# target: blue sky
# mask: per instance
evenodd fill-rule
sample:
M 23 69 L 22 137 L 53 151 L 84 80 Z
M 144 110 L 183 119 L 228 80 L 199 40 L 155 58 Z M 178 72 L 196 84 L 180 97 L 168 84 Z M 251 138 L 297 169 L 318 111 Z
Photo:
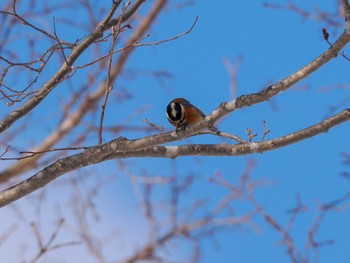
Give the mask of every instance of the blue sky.
M 156 46 L 141 47 L 136 50 L 126 65 L 128 69 L 144 72 L 167 70 L 171 75 L 171 79 L 165 79 L 162 85 L 147 74 L 141 74 L 132 79 L 123 77 L 117 80 L 114 91 L 121 87 L 126 88 L 134 97 L 130 100 L 117 105 L 110 104 L 105 116 L 106 124 L 118 123 L 139 107 L 147 104 L 147 110 L 130 121 L 130 124 L 143 125 L 142 119 L 146 119 L 171 131 L 172 126 L 167 122 L 164 111 L 168 102 L 176 97 L 184 97 L 208 114 L 222 102 L 230 100 L 229 78 L 223 62 L 225 58 L 234 63 L 238 57 L 243 57 L 237 76 L 237 96 L 253 93 L 272 83 L 288 76 L 312 60 L 328 48 L 328 44 L 323 40 L 321 30 L 329 25 L 311 20 L 306 20 L 289 11 L 263 8 L 264 1 L 238 1 L 197 1 L 191 6 L 180 10 L 171 8 L 162 13 L 152 28 L 148 41 L 162 40 L 187 30 L 198 15 L 199 20 L 191 33 L 177 40 Z M 340 153 L 348 151 L 350 144 L 348 138 L 350 123 L 345 123 L 324 134 L 271 152 L 239 157 L 186 157 L 175 160 L 161 159 L 132 159 L 124 161 L 127 171 L 137 175 L 146 173 L 152 176 L 170 177 L 172 167 L 176 167 L 178 181 L 190 174 L 195 174 L 195 182 L 189 191 L 181 199 L 181 207 L 185 207 L 202 197 L 208 199 L 208 205 L 202 210 L 209 209 L 227 194 L 227 190 L 208 181 L 218 172 L 235 185 L 250 159 L 256 163 L 250 175 L 253 180 L 265 180 L 266 185 L 256 190 L 255 197 L 262 206 L 284 226 L 288 223 L 289 215 L 287 211 L 295 206 L 297 194 L 309 210 L 300 214 L 291 232 L 299 250 L 303 251 L 306 235 L 317 213 L 318 204 L 329 202 L 344 195 L 348 190 L 350 183 L 339 175 L 343 171 L 349 171 L 348 167 L 342 165 Z M 261 136 L 263 131 L 262 124 L 263 119 L 271 131 L 267 139 L 278 137 L 304 128 L 320 121 L 329 114 L 329 106 L 335 105 L 348 95 L 348 89 L 335 89 L 321 93 L 321 87 L 349 83 L 349 63 L 339 56 L 293 88 L 266 102 L 233 112 L 217 125 L 220 130 L 232 133 L 246 139 L 245 128 L 249 128 Z M 116 163 L 112 161 L 93 166 L 93 173 L 104 178 L 113 175 L 118 179 L 102 189 L 95 202 L 102 218 L 92 231 L 108 233 L 111 229 L 118 229 L 120 239 L 104 247 L 107 257 L 112 259 L 118 247 L 118 253 L 124 253 L 144 240 L 147 230 L 134 190 L 139 186 L 133 185 Z M 258 215 L 253 218 L 254 226 L 233 227 L 217 235 L 216 242 L 203 241 L 201 262 L 258 262 L 289 262 L 284 246 L 277 244 L 282 238 Z M 349 262 L 349 210 L 330 212 L 322 223 L 317 238 L 321 240 L 334 239 L 334 244 L 320 248 L 319 262 Z M 58 183 L 73 176 L 81 176 L 85 172 L 78 172 L 64 177 L 48 187 L 45 210 L 40 212 L 47 230 L 57 214 L 57 205 L 50 207 L 59 192 L 66 190 Z M 52 103 L 57 103 L 57 96 L 68 97 L 67 86 L 63 84 L 32 114 L 39 117 L 46 109 L 53 117 Z M 336 1 L 294 1 L 297 5 L 311 12 L 317 6 L 322 10 L 333 12 Z M 61 197 L 59 213 L 65 214 L 72 226 L 76 223 L 70 218 L 69 195 Z M 204 136 L 177 143 L 222 143 L 221 139 Z M 50 123 L 40 123 L 29 132 L 33 134 L 53 128 Z M 157 187 L 155 194 L 156 201 L 166 199 L 169 193 L 163 187 Z M 243 202 L 236 202 L 231 205 L 237 211 L 244 210 L 248 205 Z M 75 75 L 72 81 L 73 85 L 79 85 L 79 78 L 85 75 L 85 69 Z M 130 139 L 142 137 L 145 133 L 120 134 Z M 18 202 L 18 206 L 25 207 L 33 197 L 29 196 Z M 48 255 L 49 259 L 64 257 L 59 250 Z M 342 31 L 329 28 L 329 32 L 338 32 L 330 37 L 331 42 Z M 17 235 L 23 232 L 29 234 L 28 227 L 22 226 Z M 105 133 L 105 140 L 113 139 L 113 135 Z M 83 20 L 86 14 L 82 12 L 76 16 Z M 13 215 L 10 207 L 2 213 Z M 36 216 L 29 212 L 26 217 L 30 220 Z M 63 251 L 80 251 L 73 247 Z M 17 240 L 13 238 L 6 244 L 10 245 Z M 69 29 L 60 29 L 68 35 Z M 39 141 L 34 135 L 30 141 Z M 308 89 L 297 88 L 306 84 Z M 186 251 L 185 247 L 180 249 L 180 254 Z M 92 138 L 91 143 L 97 142 L 97 138 Z M 349 102 L 337 111 L 349 106 Z M 18 139 L 25 140 L 25 134 Z

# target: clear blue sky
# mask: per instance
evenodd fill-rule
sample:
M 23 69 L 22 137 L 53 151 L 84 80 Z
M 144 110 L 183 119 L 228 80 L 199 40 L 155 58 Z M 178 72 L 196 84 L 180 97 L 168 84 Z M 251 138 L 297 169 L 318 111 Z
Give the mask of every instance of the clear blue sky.
M 123 86 L 134 95 L 131 100 L 116 106 L 110 105 L 106 114 L 106 123 L 115 123 L 126 118 L 121 114 L 133 112 L 138 106 L 149 105 L 143 115 L 138 115 L 130 124 L 142 125 L 143 118 L 172 130 L 165 117 L 165 107 L 170 100 L 176 97 L 185 97 L 208 114 L 222 102 L 230 100 L 229 79 L 223 61 L 227 59 L 234 63 L 239 56 L 243 57 L 237 76 L 237 96 L 252 93 L 293 73 L 327 49 L 328 45 L 322 38 L 321 28 L 327 25 L 311 20 L 304 20 L 294 13 L 288 11 L 263 8 L 264 1 L 238 1 L 198 1 L 192 6 L 179 10 L 170 8 L 160 16 L 152 29 L 149 41 L 161 40 L 183 32 L 189 28 L 198 14 L 199 20 L 191 33 L 179 39 L 158 46 L 142 47 L 136 50 L 127 64 L 128 68 L 146 72 L 166 69 L 173 78 L 164 80 L 164 86 L 146 73 L 132 80 L 120 78 L 116 84 L 115 90 Z M 128 172 L 136 174 L 147 173 L 151 176 L 169 176 L 172 167 L 176 167 L 179 180 L 189 174 L 196 174 L 195 183 L 181 201 L 181 206 L 185 207 L 201 198 L 209 199 L 208 210 L 228 192 L 208 181 L 218 171 L 229 181 L 235 184 L 249 161 L 254 160 L 256 164 L 250 175 L 253 180 L 264 180 L 269 183 L 257 190 L 255 196 L 258 202 L 285 227 L 289 218 L 288 209 L 294 207 L 297 194 L 309 209 L 299 216 L 292 229 L 292 235 L 299 250 L 303 251 L 308 231 L 317 213 L 317 205 L 342 197 L 348 190 L 350 183 L 339 175 L 343 171 L 349 171 L 348 167 L 342 165 L 340 153 L 350 150 L 349 130 L 350 124 L 346 122 L 324 134 L 271 152 L 240 157 L 186 157 L 175 160 L 161 159 L 131 159 L 125 161 Z M 246 139 L 245 128 L 249 128 L 261 136 L 263 129 L 261 124 L 264 119 L 271 131 L 267 139 L 278 137 L 304 128 L 320 121 L 329 114 L 329 106 L 334 106 L 349 94 L 347 90 L 334 89 L 328 92 L 321 92 L 321 87 L 349 83 L 349 63 L 340 56 L 293 88 L 264 103 L 236 111 L 224 119 L 218 126 L 220 130 L 232 133 Z M 92 167 L 98 177 L 102 171 L 106 177 L 110 174 L 117 175 L 117 180 L 103 189 L 95 202 L 103 219 L 94 230 L 109 233 L 110 229 L 118 229 L 125 239 L 104 247 L 111 259 L 119 247 L 122 254 L 145 238 L 145 222 L 138 220 L 141 216 L 133 188 L 123 171 L 117 170 L 113 161 Z M 231 228 L 216 236 L 216 242 L 204 241 L 202 245 L 202 257 L 200 262 L 288 262 L 285 247 L 278 244 L 282 238 L 258 215 L 253 218 L 254 226 L 247 226 Z M 349 249 L 349 227 L 350 211 L 331 211 L 322 223 L 317 236 L 318 241 L 335 240 L 334 244 L 320 248 L 319 262 L 350 262 Z M 58 191 L 66 190 L 50 186 L 45 206 L 47 210 L 41 212 L 44 221 L 50 222 L 59 214 L 68 215 L 63 201 L 60 212 L 50 206 Z M 317 1 L 297 1 L 299 6 L 310 11 L 317 5 L 321 10 L 334 12 L 335 0 L 324 3 Z M 185 142 L 212 143 L 223 142 L 219 139 L 205 136 L 191 139 Z M 234 202 L 232 206 L 237 212 L 246 209 L 246 203 Z M 158 199 L 166 198 L 167 193 L 164 188 L 155 193 Z M 141 137 L 142 133 L 121 134 L 129 139 Z M 25 207 L 31 197 L 21 200 L 18 204 Z M 64 94 L 66 86 L 61 85 L 59 93 Z M 50 107 L 48 103 L 40 106 L 44 110 Z M 308 85 L 308 89 L 299 89 L 300 85 Z M 338 36 L 342 28 L 335 35 L 331 35 L 331 40 Z M 59 250 L 51 256 L 62 256 Z M 24 227 L 18 233 L 31 230 Z M 35 213 L 26 216 L 29 221 Z M 350 106 L 348 101 L 341 109 Z M 105 140 L 114 138 L 106 135 Z M 13 213 L 10 207 L 6 213 Z M 38 131 L 33 127 L 33 135 Z M 11 220 L 5 224 L 11 225 Z

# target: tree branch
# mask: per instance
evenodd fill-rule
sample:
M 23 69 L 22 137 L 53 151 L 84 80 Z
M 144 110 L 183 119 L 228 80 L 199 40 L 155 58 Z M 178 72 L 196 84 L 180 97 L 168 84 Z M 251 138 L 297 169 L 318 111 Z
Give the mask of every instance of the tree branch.
M 94 146 L 80 153 L 60 159 L 45 168 L 31 177 L 1 192 L 0 193 L 0 208 L 44 186 L 64 174 L 77 169 L 111 159 L 116 159 L 136 157 L 148 157 L 175 158 L 181 156 L 237 156 L 255 153 L 260 153 L 280 148 L 287 145 L 306 139 L 327 131 L 331 128 L 350 119 L 350 109 L 346 109 L 338 114 L 326 119 L 319 123 L 297 132 L 290 134 L 271 140 L 256 143 L 252 142 L 234 145 L 222 144 L 213 145 L 207 144 L 196 144 L 177 146 L 155 146 L 157 145 L 177 140 L 177 131 L 154 135 L 134 140 L 128 140 L 124 138 L 118 138 L 100 146 Z
M 55 130 L 54 132 L 45 139 L 41 145 L 32 150 L 34 152 L 44 151 L 53 147 L 59 140 L 76 126 L 96 105 L 100 99 L 104 96 L 107 82 L 103 81 L 90 96 L 85 96 L 83 100 L 74 112 L 70 113 Z M 131 47 L 123 51 L 118 58 L 110 72 L 110 83 L 113 83 L 122 70 L 125 63 L 132 53 L 134 49 L 131 45 L 140 39 L 150 27 L 166 2 L 166 0 L 157 0 L 153 5 L 149 12 L 134 31 L 127 41 L 125 45 Z M 10 178 L 23 172 L 30 168 L 34 168 L 41 155 L 38 155 L 33 158 L 19 161 L 9 167 L 4 171 L 0 173 L 0 182 L 9 180 Z M 124 19 L 125 19 L 131 16 L 130 10 L 135 9 L 135 5 L 137 2 L 141 3 L 142 1 L 137 1 L 129 10 L 125 12 Z
M 171 146 L 156 146 L 158 145 L 183 139 L 196 133 L 209 125 L 214 123 L 227 114 L 237 109 L 249 106 L 267 100 L 281 92 L 289 88 L 296 83 L 309 75 L 336 56 L 341 49 L 350 41 L 350 35 L 345 31 L 330 48 L 314 60 L 293 74 L 273 85 L 257 93 L 242 96 L 230 102 L 222 104 L 202 121 L 188 127 L 185 131 L 167 133 L 150 136 L 135 140 L 119 139 L 110 142 L 99 146 L 95 146 L 81 153 L 61 159 L 45 168 L 34 176 L 12 188 L 4 191 L 0 194 L 0 204 L 5 205 L 47 184 L 61 175 L 73 170 L 109 159 L 118 158 L 143 157 L 162 157 L 175 158 L 179 156 L 197 155 L 216 156 L 226 155 L 227 156 L 234 156 L 271 150 L 314 136 L 349 119 L 349 109 L 344 111 L 315 125 L 301 131 L 272 140 L 258 143 L 245 143 L 237 145 L 197 145 Z M 130 38 L 131 43 L 139 37 L 149 25 L 166 1 L 164 0 L 158 0 L 150 13 L 136 30 L 133 35 L 136 39 Z M 118 58 L 119 63 L 111 73 L 111 79 L 116 76 L 115 72 L 119 73 L 123 63 L 130 53 L 130 48 Z M 98 99 L 102 96 L 105 90 L 103 85 L 98 91 Z
M 346 23 L 346 31 L 349 35 L 350 31 L 350 6 L 348 0 L 342 0 L 342 3 L 344 11 L 344 16 Z
M 259 92 L 247 95 L 243 95 L 229 102 L 225 102 L 223 103 L 204 119 L 188 127 L 186 134 L 189 135 L 194 134 L 207 127 L 212 125 L 227 114 L 236 110 L 237 109 L 246 107 L 268 100 L 278 94 L 288 89 L 317 70 L 331 60 L 336 57 L 341 50 L 350 42 L 350 33 L 346 29 L 330 48 L 305 66 L 288 77 L 266 88 Z
M 237 156 L 255 153 L 260 153 L 273 150 L 295 143 L 320 134 L 328 132 L 328 130 L 346 121 L 350 120 L 350 109 L 347 109 L 314 125 L 299 131 L 281 137 L 266 141 L 256 142 L 248 142 L 240 144 L 193 144 L 177 146 L 155 146 L 122 152 L 118 152 L 118 148 L 110 155 L 106 155 L 101 161 L 113 159 L 136 157 L 157 157 L 176 158 L 182 156 Z M 126 144 L 131 141 L 125 141 Z M 168 135 L 166 133 L 162 135 Z
M 200 130 L 213 124 L 226 115 L 230 112 L 232 112 L 237 109 L 246 107 L 265 101 L 267 101 L 274 96 L 288 89 L 298 82 L 305 78 L 317 70 L 328 62 L 332 59 L 336 57 L 339 52 L 347 45 L 350 40 L 350 29 L 349 32 L 345 31 L 343 33 L 335 42 L 330 48 L 308 64 L 288 77 L 266 88 L 259 92 L 247 95 L 243 95 L 227 103 L 223 103 L 209 115 L 206 118 L 190 127 L 189 128 L 190 132 L 194 133 Z
M 36 95 L 34 96 L 20 107 L 13 111 L 3 119 L 0 123 L 0 134 L 7 129 L 15 122 L 24 116 L 34 108 L 56 87 L 65 77 L 71 70 L 74 63 L 85 50 L 98 39 L 102 36 L 103 32 L 109 28 L 110 28 L 109 22 L 110 22 L 112 18 L 114 13 L 118 7 L 121 1 L 122 0 L 114 2 L 111 8 L 106 16 L 86 38 L 78 45 L 73 48 L 71 53 L 66 60 L 48 82 L 44 84 L 42 88 L 38 91 Z M 130 9 L 122 20 L 124 21 L 129 18 L 137 9 L 137 7 L 144 1 L 136 1 L 134 5 Z M 135 6 L 137 2 L 139 5 Z

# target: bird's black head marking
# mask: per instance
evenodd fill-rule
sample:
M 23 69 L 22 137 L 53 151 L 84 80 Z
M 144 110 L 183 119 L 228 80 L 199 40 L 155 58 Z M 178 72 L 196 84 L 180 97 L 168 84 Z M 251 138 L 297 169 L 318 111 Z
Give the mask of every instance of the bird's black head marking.
M 168 105 L 166 110 L 168 118 L 172 121 L 174 122 L 178 122 L 182 120 L 183 118 L 183 109 L 180 104 L 181 103 L 175 102 L 173 102 Z

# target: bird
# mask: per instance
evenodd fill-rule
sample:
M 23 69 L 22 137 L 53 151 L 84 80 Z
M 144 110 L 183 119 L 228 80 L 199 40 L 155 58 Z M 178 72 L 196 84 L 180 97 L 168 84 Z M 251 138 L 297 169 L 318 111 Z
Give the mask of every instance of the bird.
M 176 127 L 177 130 L 181 129 L 185 130 L 186 126 L 196 123 L 202 119 L 206 116 L 202 111 L 193 105 L 187 100 L 183 98 L 175 98 L 168 104 L 166 110 L 166 114 L 167 118 L 170 123 L 171 124 Z M 214 126 L 209 126 L 208 129 L 214 132 L 218 131 L 217 130 Z

